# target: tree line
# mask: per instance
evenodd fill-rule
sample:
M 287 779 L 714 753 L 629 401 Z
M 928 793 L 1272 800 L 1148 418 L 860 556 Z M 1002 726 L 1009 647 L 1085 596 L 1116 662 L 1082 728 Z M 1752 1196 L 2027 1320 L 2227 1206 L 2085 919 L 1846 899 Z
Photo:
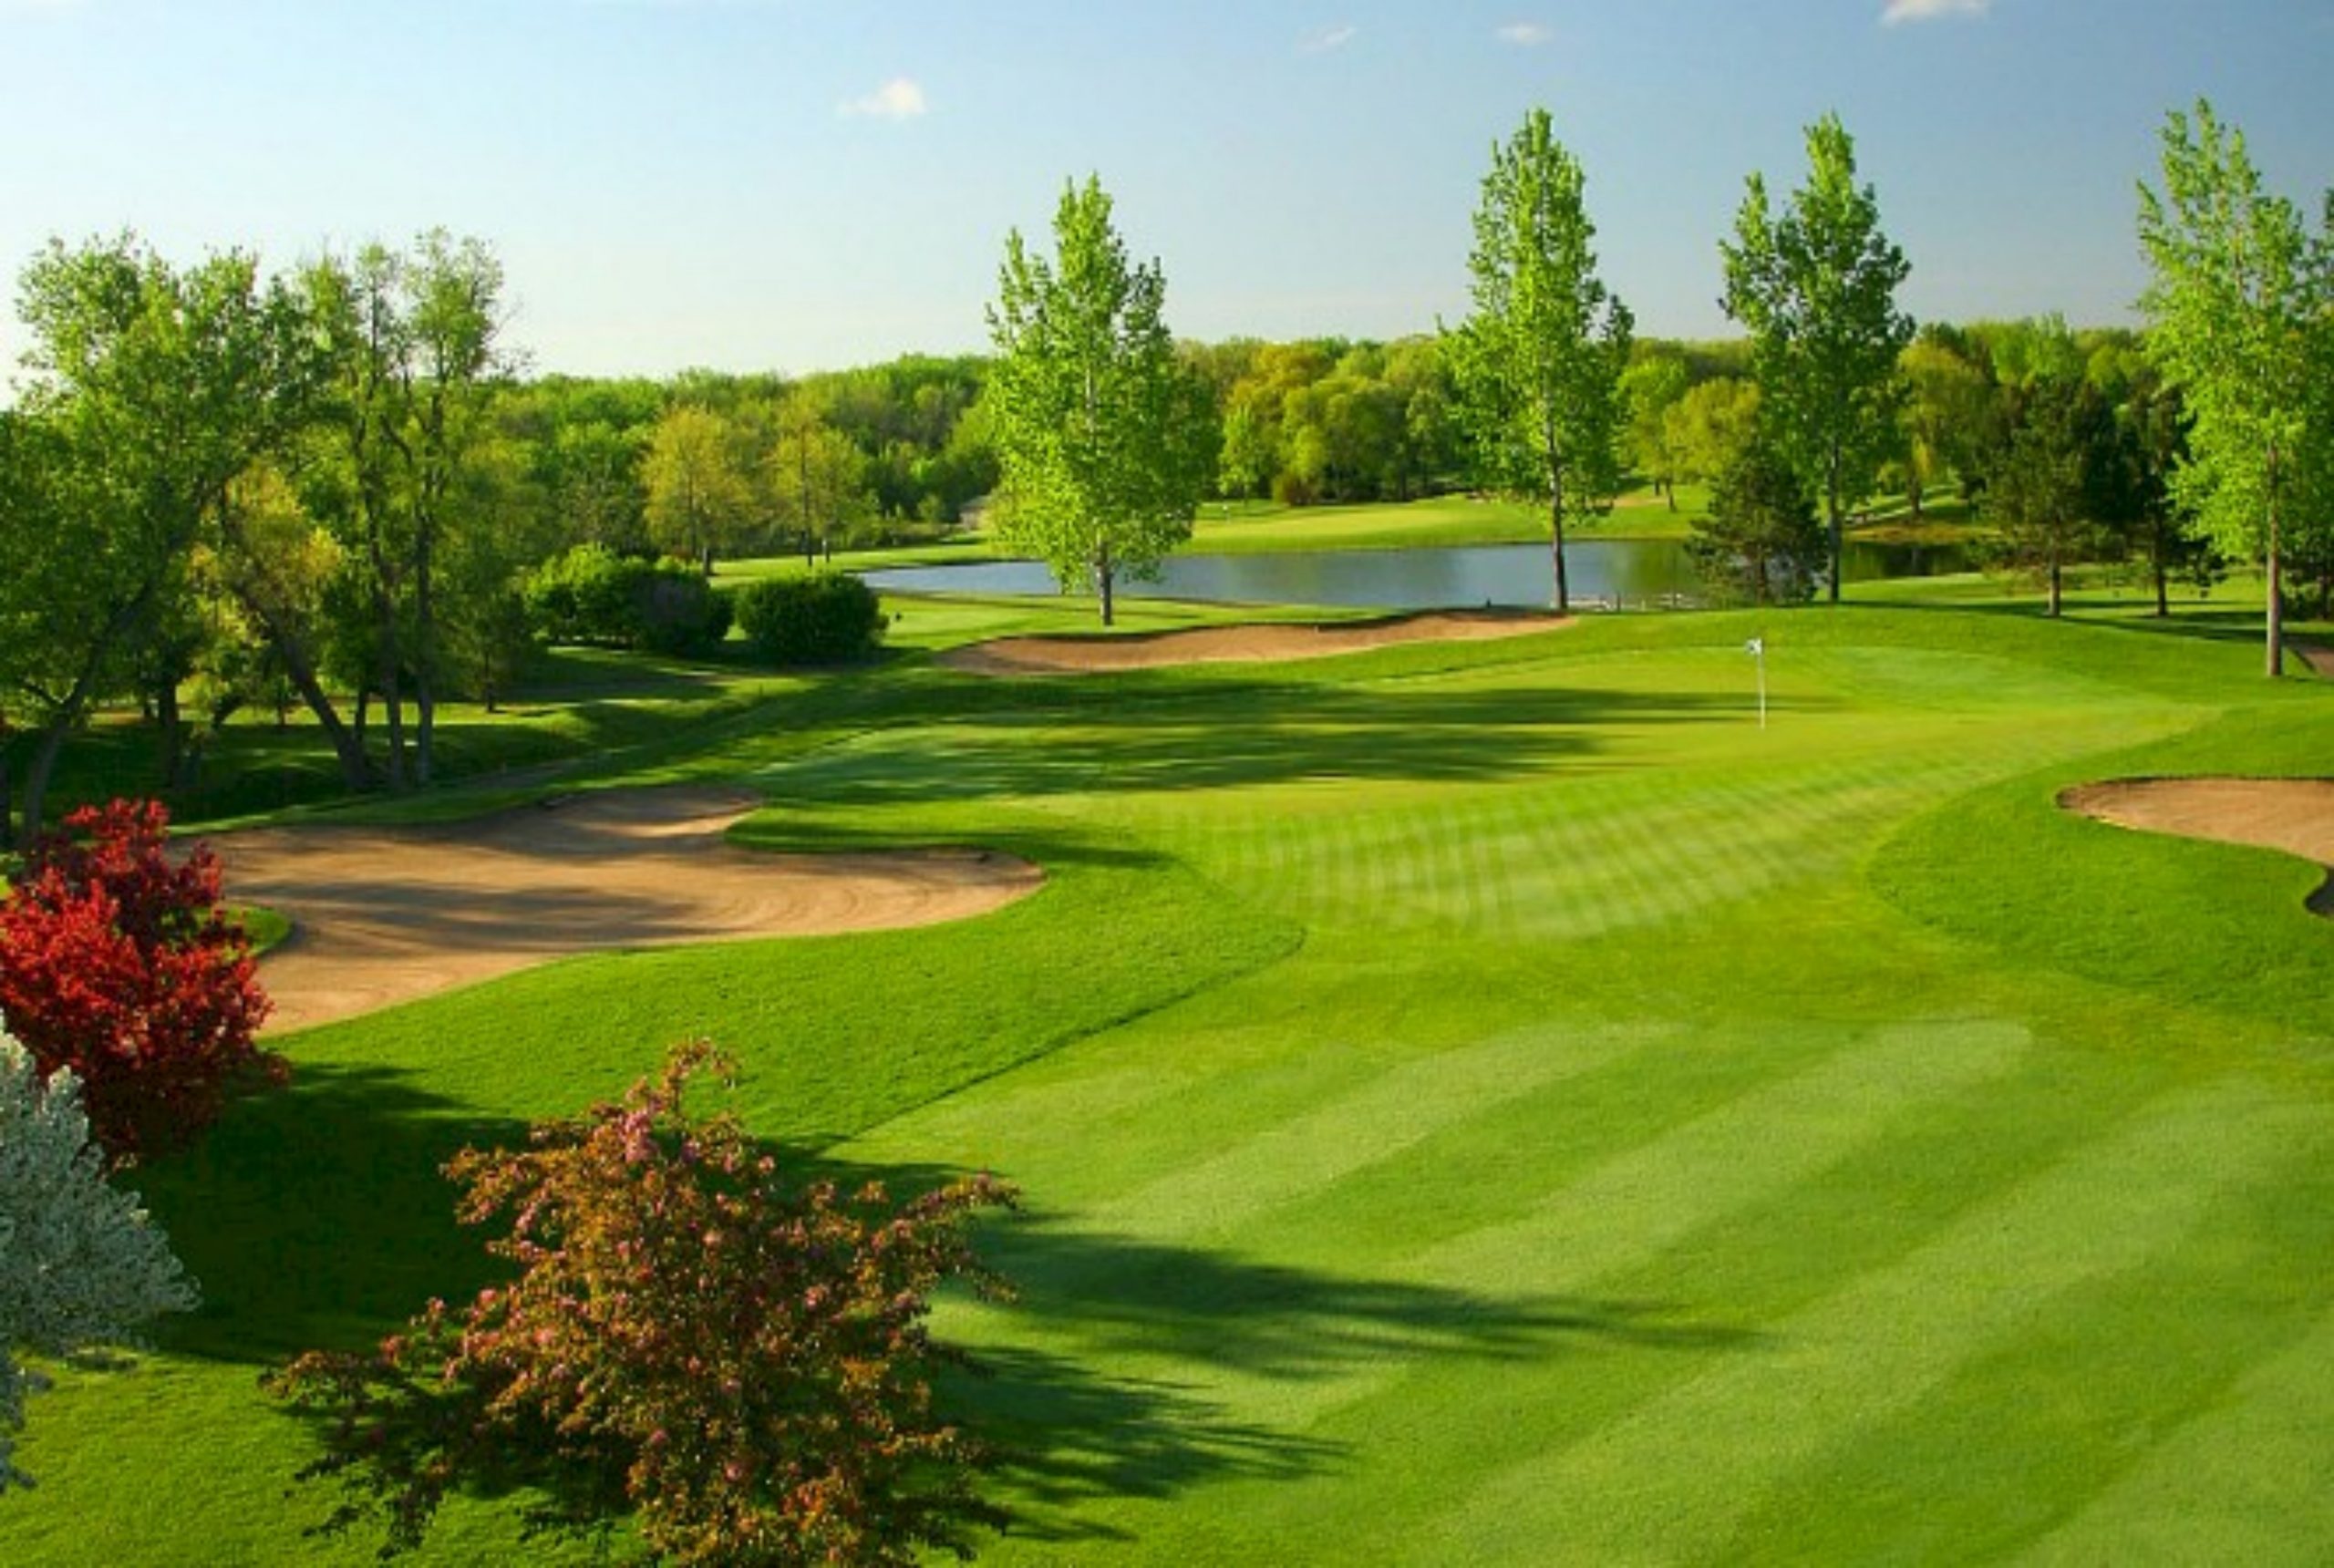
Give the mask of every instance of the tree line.
M 1908 273 L 1835 118 L 1809 128 L 1805 181 L 1779 202 L 1755 172 L 1718 263 L 1739 343 L 1646 341 L 1597 271 L 1582 170 L 1540 111 L 1495 151 L 1476 218 L 1471 311 L 1457 325 L 1402 340 L 1177 343 L 1165 323 L 1161 268 L 1129 263 L 1099 180 L 1065 191 L 1049 257 L 1011 238 L 991 319 L 992 356 L 926 356 L 798 379 L 692 371 L 664 380 L 534 377 L 509 338 L 506 279 L 489 246 L 438 232 L 266 273 L 242 251 L 175 265 L 131 235 L 45 249 L 22 273 L 19 308 L 32 338 L 15 407 L 0 413 L 0 796 L 36 826 L 60 746 L 102 704 L 134 699 L 152 719 L 163 786 L 184 779 L 211 731 L 244 707 L 306 707 L 352 789 L 425 787 L 436 774 L 436 710 L 449 695 L 494 696 L 545 626 L 529 611 L 529 577 L 576 545 L 693 561 L 889 542 L 956 525 L 986 500 L 1000 539 L 1100 597 L 1184 541 L 1203 499 L 1392 501 L 1471 485 L 1535 498 L 1549 509 L 1554 603 L 1565 609 L 1564 531 L 1606 512 L 1627 477 L 1712 487 L 1697 551 L 1720 584 L 1756 600 L 1839 583 L 1842 532 L 1878 494 L 1902 494 L 1916 521 L 1931 488 L 1950 481 L 2057 604 L 2066 566 L 2107 557 L 2144 561 L 2156 592 L 2211 573 L 2215 553 L 2268 570 L 2270 668 L 2289 587 L 2334 600 L 2334 232 L 2264 189 L 2238 134 L 2201 105 L 2165 124 L 2161 189 L 2143 187 L 2139 236 L 2153 265 L 2145 332 L 2072 331 L 2057 319 L 1916 328 L 1895 299 Z
M 1719 256 L 1724 309 L 1748 334 L 1742 351 L 1697 352 L 1637 342 L 1632 313 L 1599 275 L 1582 168 L 1539 109 L 1493 151 L 1474 220 L 1470 314 L 1456 326 L 1388 349 L 1241 344 L 1172 357 L 1158 263 L 1130 268 L 1098 180 L 1064 191 L 1050 259 L 1011 236 L 993 311 L 1004 537 L 1048 562 L 1063 584 L 1090 583 L 1108 624 L 1114 575 L 1144 573 L 1187 537 L 1203 496 L 1270 493 L 1286 501 L 1409 496 L 1450 470 L 1548 509 L 1554 608 L 1568 610 L 1565 531 L 1606 515 L 1632 471 L 1674 498 L 1680 479 L 1709 480 L 1715 493 L 1693 550 L 1715 582 L 1754 600 L 1841 593 L 1844 529 L 1874 497 L 1893 486 L 1918 520 L 1930 484 L 1948 475 L 2000 532 L 2002 561 L 2042 578 L 2055 615 L 2069 563 L 2137 553 L 2146 559 L 2161 612 L 2174 577 L 2210 575 L 2214 552 L 2265 569 L 2268 673 L 2282 669 L 2281 623 L 2293 573 L 2334 605 L 2334 192 L 2314 233 L 2292 202 L 2266 190 L 2239 135 L 2201 103 L 2164 126 L 2161 190 L 2142 184 L 2139 237 L 2151 266 L 2143 334 L 2075 334 L 2057 319 L 1920 331 L 1896 301 L 1911 263 L 1881 227 L 1875 190 L 1858 179 L 1853 138 L 1834 115 L 1806 129 L 1806 178 L 1779 202 L 1755 170 Z

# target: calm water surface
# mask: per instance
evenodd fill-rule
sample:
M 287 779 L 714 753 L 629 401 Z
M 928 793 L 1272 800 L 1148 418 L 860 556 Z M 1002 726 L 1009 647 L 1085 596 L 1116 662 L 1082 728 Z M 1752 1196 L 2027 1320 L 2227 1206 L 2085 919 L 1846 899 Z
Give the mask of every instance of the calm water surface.
M 1285 603 L 1410 610 L 1485 605 L 1523 607 L 1546 605 L 1552 599 L 1552 570 L 1546 545 L 1501 546 L 1170 557 L 1157 583 L 1121 582 L 1120 594 L 1238 603 Z M 1701 587 L 1679 540 L 1597 540 L 1567 544 L 1565 557 L 1571 593 L 1575 600 L 1638 606 L 1693 598 Z M 1048 568 L 1031 561 L 998 561 L 866 573 L 865 581 L 879 591 L 1051 594 L 1059 591 Z M 1843 564 L 1848 582 L 1967 570 L 1965 555 L 1955 549 L 1851 543 Z

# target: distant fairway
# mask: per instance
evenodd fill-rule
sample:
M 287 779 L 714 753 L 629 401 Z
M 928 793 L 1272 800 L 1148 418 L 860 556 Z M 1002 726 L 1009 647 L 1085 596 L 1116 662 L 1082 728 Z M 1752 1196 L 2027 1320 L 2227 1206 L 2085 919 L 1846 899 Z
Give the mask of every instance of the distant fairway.
M 37 1399 L 22 1460 L 45 1484 L 0 1502 L 0 1563 L 368 1562 L 374 1540 L 301 1541 L 329 1499 L 284 1491 L 303 1433 L 255 1393 L 258 1369 L 299 1346 L 375 1336 L 421 1298 L 476 1282 L 433 1162 L 619 1086 L 685 1033 L 711 1032 L 745 1062 L 744 1107 L 759 1131 L 893 1176 L 987 1165 L 1024 1185 L 1030 1209 L 988 1236 L 1022 1301 L 943 1314 L 991 1369 L 955 1390 L 1010 1447 L 999 1493 L 1022 1517 L 984 1556 L 1001 1563 L 2322 1562 L 2334 1533 L 2334 928 L 2303 906 L 2323 872 L 2289 855 L 2122 831 L 2058 810 L 2063 787 L 2107 776 L 2334 773 L 2334 689 L 2258 679 L 2253 646 L 1985 612 L 1854 607 L 1768 616 L 1608 617 L 1511 641 L 1050 682 L 991 682 L 910 659 L 659 750 L 652 777 L 741 782 L 773 799 L 737 836 L 777 849 L 973 843 L 1036 861 L 1048 885 L 996 915 L 925 931 L 587 957 L 284 1040 L 301 1072 L 292 1094 L 241 1108 L 200 1154 L 138 1175 L 211 1302 L 153 1360 Z M 903 630 L 924 645 L 1083 624 L 1074 610 L 911 604 Z M 498 1502 L 463 1503 L 419 1561 L 550 1560 Z M 1774 721 L 1757 728 L 1745 636 L 1768 636 Z

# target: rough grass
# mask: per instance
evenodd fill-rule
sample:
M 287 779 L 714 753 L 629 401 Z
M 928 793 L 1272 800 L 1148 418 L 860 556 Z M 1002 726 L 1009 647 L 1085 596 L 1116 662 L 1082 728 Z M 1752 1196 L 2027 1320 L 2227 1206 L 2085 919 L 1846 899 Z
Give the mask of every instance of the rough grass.
M 2249 638 L 2153 635 L 2103 602 L 2062 626 L 2000 606 L 1601 619 L 1540 639 L 1069 682 L 987 683 L 902 658 L 646 738 L 612 770 L 738 778 L 772 796 L 742 835 L 774 847 L 979 841 L 1045 861 L 1047 891 L 986 920 L 923 933 L 590 958 L 293 1038 L 295 1090 L 239 1109 L 198 1156 L 139 1173 L 212 1302 L 146 1363 L 42 1397 L 23 1458 L 46 1484 L 0 1506 L 0 1561 L 357 1561 L 371 1543 L 301 1542 L 325 1500 L 283 1493 L 305 1436 L 253 1391 L 258 1367 L 300 1345 L 360 1341 L 420 1298 L 477 1280 L 431 1168 L 449 1150 L 614 1088 L 676 1035 L 711 1031 L 743 1057 L 753 1125 L 819 1159 L 904 1179 L 986 1165 L 1025 1184 L 1031 1210 L 989 1237 L 1023 1302 L 945 1314 L 990 1369 L 952 1392 L 1009 1439 L 1003 1562 L 2320 1561 L 2334 1527 L 2322 1441 L 2334 1410 L 2333 926 L 2301 907 L 2318 873 L 2275 854 L 2120 832 L 2055 810 L 2060 783 L 2112 773 L 2325 770 L 2334 697 L 2319 683 L 2263 683 Z M 911 649 L 1046 623 L 1050 605 L 937 602 L 910 610 Z M 462 1507 L 424 1558 L 452 1563 L 517 1553 L 505 1504 Z M 1744 637 L 1767 635 L 1774 718 L 1756 727 Z

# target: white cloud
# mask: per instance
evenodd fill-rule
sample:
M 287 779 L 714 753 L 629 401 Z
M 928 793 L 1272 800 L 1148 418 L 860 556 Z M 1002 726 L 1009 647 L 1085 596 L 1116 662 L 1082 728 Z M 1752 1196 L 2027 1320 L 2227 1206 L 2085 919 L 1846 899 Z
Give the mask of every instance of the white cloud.
M 911 77 L 895 77 L 870 95 L 840 105 L 840 111 L 846 116 L 904 119 L 920 117 L 927 112 L 928 107 L 922 87 Z
M 1521 47 L 1536 47 L 1553 41 L 1554 34 L 1552 28 L 1543 24 L 1533 22 L 1515 22 L 1496 28 L 1496 36 L 1506 44 Z
M 1883 25 L 1893 26 L 1911 22 L 1920 22 L 1957 15 L 1983 16 L 1990 10 L 1992 0 L 1888 0 L 1881 18 Z
M 1297 46 L 1300 53 L 1314 55 L 1329 53 L 1346 46 L 1357 36 L 1358 29 L 1349 24 L 1316 30 L 1301 38 Z

